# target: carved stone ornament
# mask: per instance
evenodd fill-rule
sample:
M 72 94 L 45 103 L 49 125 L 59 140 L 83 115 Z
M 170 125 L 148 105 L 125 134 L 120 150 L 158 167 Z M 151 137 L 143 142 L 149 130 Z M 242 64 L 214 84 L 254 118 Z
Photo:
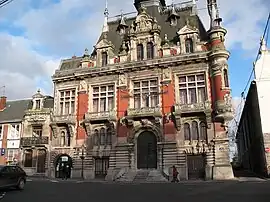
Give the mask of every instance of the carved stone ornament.
M 163 81 L 170 81 L 171 79 L 171 73 L 170 69 L 164 69 L 163 72 Z
M 46 116 L 40 115 L 32 115 L 29 119 L 30 122 L 46 121 L 44 120 L 46 120 Z
M 85 80 L 81 81 L 80 80 L 79 91 L 87 91 L 87 84 Z
M 127 79 L 125 75 L 120 75 L 119 78 L 119 87 L 127 86 Z
M 232 102 L 232 99 L 229 93 L 228 93 L 224 95 L 224 101 L 226 106 L 231 106 L 232 104 L 231 100 Z

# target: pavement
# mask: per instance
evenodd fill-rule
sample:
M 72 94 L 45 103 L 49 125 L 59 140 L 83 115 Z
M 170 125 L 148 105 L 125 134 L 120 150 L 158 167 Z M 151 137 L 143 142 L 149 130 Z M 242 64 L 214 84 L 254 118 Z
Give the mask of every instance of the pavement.
M 171 202 L 189 202 L 194 200 L 202 202 L 223 202 L 238 200 L 238 201 L 253 202 L 266 202 L 270 201 L 270 181 L 247 181 L 243 182 L 239 181 L 228 181 L 220 182 L 216 181 L 200 182 L 165 183 L 119 183 L 97 182 L 91 182 L 71 180 L 64 181 L 60 180 L 29 180 L 26 185 L 25 190 L 21 191 L 11 190 L 6 192 L 4 196 L 0 198 L 1 202 L 13 202 L 17 201 L 38 202 L 57 202 L 61 201 L 66 202 L 87 202 L 91 201 L 106 202 L 110 201 L 125 202 L 147 202 L 149 201 L 162 202 L 166 201 Z

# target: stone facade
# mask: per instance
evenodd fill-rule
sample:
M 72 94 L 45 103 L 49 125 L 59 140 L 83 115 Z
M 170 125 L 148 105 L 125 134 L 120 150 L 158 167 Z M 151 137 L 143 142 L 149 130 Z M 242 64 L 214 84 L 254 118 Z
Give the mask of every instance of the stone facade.
M 21 136 L 21 141 L 20 145 L 21 149 L 21 157 L 22 161 L 21 164 L 24 169 L 29 176 L 34 175 L 39 175 L 48 176 L 50 172 L 49 166 L 50 158 L 50 150 L 51 130 L 50 125 L 53 106 L 53 98 L 49 96 L 43 96 L 39 91 L 32 97 L 32 101 L 25 113 L 23 121 L 23 132 Z
M 163 1 L 152 1 L 135 1 L 135 5 L 138 11 L 137 16 L 128 18 L 122 13 L 119 20 L 108 22 L 108 12 L 106 8 L 103 31 L 91 55 L 86 48 L 83 57 L 74 57 L 63 61 L 53 76 L 55 98 L 53 115 L 51 125 L 53 131 L 51 149 L 51 176 L 56 176 L 63 156 L 67 157 L 64 164 L 71 166 L 71 177 L 80 177 L 89 178 L 104 177 L 108 180 L 114 180 L 128 173 L 132 176 L 139 169 L 158 169 L 165 175 L 170 175 L 170 169 L 174 164 L 178 168 L 181 180 L 202 177 L 208 179 L 228 179 L 233 178 L 232 170 L 229 162 L 228 149 L 227 124 L 232 118 L 230 90 L 228 80 L 228 68 L 227 61 L 229 54 L 224 45 L 226 30 L 220 26 L 216 1 L 208 1 L 211 20 L 211 29 L 206 33 L 196 13 L 196 5 L 193 1 L 184 5 L 180 4 L 167 7 Z M 197 162 L 199 168 L 191 167 Z

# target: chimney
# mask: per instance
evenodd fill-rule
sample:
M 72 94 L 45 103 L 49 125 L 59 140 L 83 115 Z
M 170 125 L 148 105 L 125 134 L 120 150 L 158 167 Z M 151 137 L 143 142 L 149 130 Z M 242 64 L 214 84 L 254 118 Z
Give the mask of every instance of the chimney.
M 3 96 L 1 96 L 0 99 L 0 111 L 4 110 L 6 107 L 6 103 L 7 97 Z

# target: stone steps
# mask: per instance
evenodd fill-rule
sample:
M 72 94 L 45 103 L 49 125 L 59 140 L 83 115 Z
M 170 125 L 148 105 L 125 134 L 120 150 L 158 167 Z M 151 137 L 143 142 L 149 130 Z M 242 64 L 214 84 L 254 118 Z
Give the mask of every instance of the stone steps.
M 147 181 L 147 179 L 149 175 L 150 171 L 148 170 L 139 170 L 141 171 L 137 171 L 137 173 L 134 179 L 133 178 L 133 182 L 143 182 Z

